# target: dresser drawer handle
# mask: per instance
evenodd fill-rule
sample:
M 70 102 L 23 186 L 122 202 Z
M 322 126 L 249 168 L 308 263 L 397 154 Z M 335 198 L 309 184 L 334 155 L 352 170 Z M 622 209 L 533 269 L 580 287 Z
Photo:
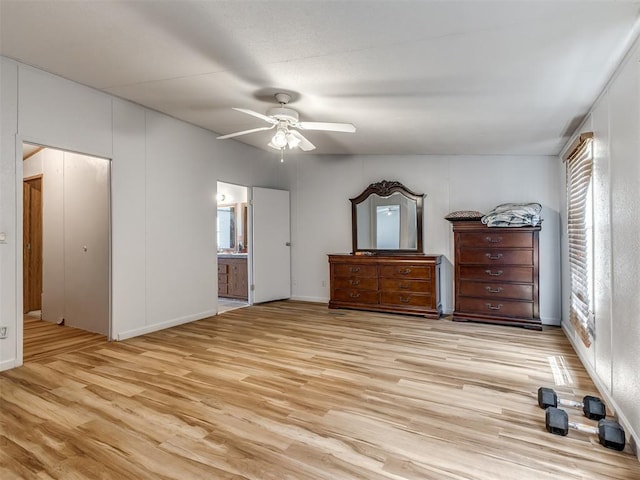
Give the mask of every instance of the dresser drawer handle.
M 412 269 L 410 268 L 406 268 L 404 269 L 398 269 L 397 271 L 399 274 L 406 275 L 410 273 L 411 273 Z
M 493 260 L 498 260 L 502 258 L 504 254 L 500 253 L 496 254 L 486 253 L 485 255 L 488 259 Z
M 486 273 L 490 276 L 500 276 L 504 273 L 503 272 L 502 270 L 498 270 L 498 271 L 494 273 L 492 270 L 485 270 Z
M 360 297 L 360 293 L 356 292 L 350 292 L 350 297 L 353 298 L 358 298 Z
M 499 243 L 502 241 L 502 237 L 498 236 L 499 237 L 494 237 L 489 236 L 485 237 L 485 240 L 490 243 Z
M 488 286 L 484 288 L 490 293 L 501 293 L 503 290 L 502 286 L 495 289 L 491 288 L 493 287 Z
M 400 302 L 405 303 L 409 303 L 410 301 L 410 297 L 406 297 L 400 296 L 399 297 Z
M 503 304 L 499 304 L 496 306 L 492 305 L 491 303 L 487 303 L 486 306 L 491 310 L 500 310 L 503 306 Z
M 402 283 L 399 284 L 399 288 L 402 289 L 409 289 L 411 285 L 410 284 L 406 284 L 402 282 Z
M 350 279 L 349 281 L 350 285 L 355 286 L 359 285 L 360 284 L 360 280 L 355 279 L 354 281 L 354 279 Z
M 359 272 L 360 271 L 360 267 L 350 267 L 350 272 L 355 273 Z

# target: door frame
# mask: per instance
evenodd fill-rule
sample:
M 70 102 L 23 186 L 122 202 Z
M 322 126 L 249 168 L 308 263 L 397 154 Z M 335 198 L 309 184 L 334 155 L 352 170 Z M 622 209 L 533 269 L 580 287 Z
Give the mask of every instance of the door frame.
M 42 287 L 43 273 L 43 258 L 42 254 L 43 250 L 43 202 L 44 180 L 44 174 L 38 174 L 24 178 L 22 183 L 24 188 L 24 184 L 29 183 L 35 180 L 40 180 L 40 217 L 39 221 L 40 225 L 40 234 L 37 240 L 39 244 L 40 257 L 38 270 L 40 278 L 40 286 Z M 32 292 L 25 292 L 24 290 L 25 280 L 28 286 L 29 284 L 29 289 L 33 289 L 33 283 L 31 278 L 27 279 L 29 275 L 25 275 L 24 268 L 25 255 L 24 246 L 24 222 L 25 218 L 24 213 L 24 190 L 23 191 L 23 309 L 22 307 L 23 315 L 26 314 L 24 302 L 25 294 L 30 297 Z M 40 295 L 40 311 L 42 307 L 42 289 L 41 287 L 39 295 Z M 29 311 L 31 311 L 30 304 L 29 305 Z M 29 250 L 34 251 L 31 247 Z M 33 210 L 30 205 L 31 212 Z M 33 244 L 33 238 L 31 243 Z
M 93 157 L 108 160 L 109 164 L 107 179 L 108 185 L 107 189 L 109 210 L 108 215 L 108 248 L 109 252 L 108 271 L 108 341 L 113 341 L 113 320 L 112 316 L 113 306 L 113 300 L 112 296 L 113 288 L 112 282 L 113 278 L 113 251 L 112 226 L 113 222 L 112 215 L 113 210 L 112 199 L 113 190 L 112 183 L 112 159 L 101 155 L 67 148 L 38 140 L 29 136 L 24 136 L 18 133 L 15 137 L 16 192 L 21 191 L 22 187 L 24 171 L 23 164 L 23 144 L 26 143 L 38 146 L 42 148 L 49 148 Z M 23 284 L 24 280 L 23 261 L 16 261 L 16 335 L 16 356 L 15 367 L 23 365 L 23 348 L 24 344 L 23 311 Z M 24 249 L 23 240 L 23 212 L 24 208 L 22 195 L 16 195 L 16 260 L 22 258 Z
M 251 187 L 249 186 L 220 179 L 216 179 L 216 196 L 218 193 L 218 184 L 222 183 L 236 187 L 245 188 L 246 198 L 246 202 L 238 202 L 242 209 L 243 219 L 243 225 L 246 229 L 244 232 L 245 244 L 246 246 L 246 239 L 251 239 L 247 247 L 247 287 L 248 291 L 247 302 L 248 306 L 253 305 L 253 292 L 252 288 L 253 282 L 253 267 L 252 269 L 253 256 L 252 252 L 253 246 L 251 223 L 251 199 L 250 197 Z M 217 271 L 218 264 L 217 253 L 217 234 L 215 239 L 216 263 L 216 283 L 214 291 L 216 294 L 216 306 L 215 304 L 216 315 L 220 313 L 219 308 L 218 296 Z M 216 198 L 215 205 L 215 209 L 216 215 L 214 220 L 217 225 L 217 213 L 218 201 Z

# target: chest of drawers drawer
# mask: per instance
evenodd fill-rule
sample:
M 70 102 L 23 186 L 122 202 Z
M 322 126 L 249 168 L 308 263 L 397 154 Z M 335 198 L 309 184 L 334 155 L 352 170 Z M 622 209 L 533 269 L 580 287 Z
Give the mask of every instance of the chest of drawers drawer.
M 533 253 L 532 249 L 490 249 L 460 248 L 459 257 L 460 264 L 475 264 L 498 265 L 533 265 Z
M 339 263 L 334 265 L 333 266 L 333 275 L 340 277 L 377 277 L 377 265 L 367 265 L 355 264 Z
M 515 317 L 529 319 L 533 317 L 533 302 L 523 302 L 503 300 L 493 300 L 461 297 L 459 303 L 459 311 L 494 316 Z
M 390 291 L 385 291 L 380 293 L 380 304 L 419 307 L 430 307 L 432 300 L 431 295 L 427 294 L 413 293 Z
M 363 290 L 357 289 L 337 288 L 332 291 L 332 299 L 339 302 L 342 302 L 374 305 L 379 303 L 379 295 L 377 290 Z
M 516 282 L 533 283 L 534 268 L 526 266 L 519 267 L 517 266 L 472 266 L 460 265 L 457 269 L 459 280 L 497 281 L 504 282 Z
M 383 278 L 412 279 L 417 279 L 428 280 L 432 278 L 431 266 L 405 264 L 391 265 L 383 264 L 379 266 L 379 276 Z
M 460 281 L 458 295 L 468 297 L 478 297 L 490 299 L 499 298 L 533 301 L 533 284 L 515 284 L 491 282 L 490 283 L 471 281 Z
M 380 278 L 381 290 L 400 292 L 406 292 L 430 294 L 434 293 L 433 288 L 434 286 L 432 282 L 423 280 L 410 279 Z
M 334 281 L 331 285 L 335 288 L 359 289 L 372 290 L 378 290 L 378 277 L 354 277 L 335 277 Z
M 502 228 L 495 228 L 479 227 L 484 228 L 484 232 L 470 232 L 459 235 L 457 241 L 457 245 L 462 248 L 467 247 L 473 247 L 477 248 L 482 247 L 503 248 L 507 247 L 514 248 L 533 248 L 533 238 L 530 232 L 511 231 L 505 231 L 508 229 Z

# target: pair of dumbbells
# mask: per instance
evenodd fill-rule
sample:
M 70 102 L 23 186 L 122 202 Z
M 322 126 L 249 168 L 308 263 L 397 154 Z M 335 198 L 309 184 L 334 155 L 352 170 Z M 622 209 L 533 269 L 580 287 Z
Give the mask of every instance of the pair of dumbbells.
M 570 428 L 587 433 L 598 435 L 599 443 L 605 447 L 619 451 L 623 450 L 625 446 L 625 431 L 618 422 L 606 419 L 606 408 L 603 402 L 597 397 L 585 396 L 582 402 L 560 399 L 551 388 L 540 387 L 538 391 L 538 405 L 545 410 L 545 425 L 548 432 L 558 435 L 566 436 Z M 559 405 L 581 408 L 586 417 L 598 421 L 598 427 L 593 427 L 569 421 L 567 412 L 557 407 Z

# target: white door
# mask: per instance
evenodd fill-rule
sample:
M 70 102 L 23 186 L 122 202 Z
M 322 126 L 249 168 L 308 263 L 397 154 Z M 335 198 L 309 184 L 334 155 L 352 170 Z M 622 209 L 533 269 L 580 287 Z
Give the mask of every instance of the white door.
M 110 206 L 109 193 L 109 160 L 64 152 L 64 243 L 65 325 L 105 335 L 109 335 L 109 210 Z
M 291 293 L 290 260 L 290 214 L 289 191 L 252 187 L 252 235 L 253 241 L 251 245 L 253 270 L 252 280 L 253 290 L 253 303 L 258 303 L 289 298 Z

